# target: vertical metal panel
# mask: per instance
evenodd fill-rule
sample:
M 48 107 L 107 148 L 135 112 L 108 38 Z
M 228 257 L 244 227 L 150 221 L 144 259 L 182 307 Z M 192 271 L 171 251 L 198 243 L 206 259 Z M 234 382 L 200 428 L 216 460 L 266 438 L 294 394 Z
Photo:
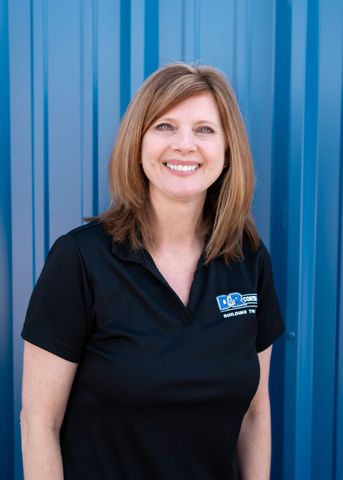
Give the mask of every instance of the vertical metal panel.
M 131 92 L 131 64 L 130 60 L 131 54 L 131 2 L 126 2 L 122 0 L 120 4 L 120 29 L 121 33 L 120 42 L 121 51 L 120 62 L 120 81 L 121 91 L 120 93 L 121 115 L 123 115 L 130 100 Z
M 0 393 L 0 471 L 7 478 L 12 478 L 14 469 L 13 414 L 13 401 L 12 382 L 13 376 L 12 359 L 13 355 L 12 344 L 12 307 L 11 303 L 12 291 L 12 285 L 11 262 L 12 258 L 11 245 L 11 199 L 10 180 L 11 176 L 10 161 L 10 133 L 8 120 L 9 116 L 9 63 L 8 40 L 8 7 L 7 2 L 0 2 L 0 56 L 1 60 L 0 77 L 0 198 Z
M 46 42 L 43 46 L 46 50 L 47 65 L 45 67 L 47 71 L 45 77 L 47 93 L 48 165 L 49 211 L 49 238 L 54 239 L 65 226 L 70 227 L 81 221 L 81 173 L 80 150 L 80 92 L 79 88 L 80 80 L 80 23 L 79 6 L 77 2 L 61 3 L 51 0 L 42 3 L 45 16 L 44 20 L 44 31 L 46 31 Z M 63 24 L 63 35 L 61 35 L 61 28 Z M 62 177 L 66 180 L 61 182 Z
M 254 215 L 266 242 L 272 249 L 271 236 L 271 188 L 273 184 L 272 175 L 272 145 L 273 131 L 271 127 L 273 118 L 274 84 L 274 43 L 275 15 L 273 2 L 269 1 L 264 4 L 269 8 L 261 9 L 256 2 L 250 2 L 249 21 L 245 22 L 249 31 L 249 43 L 246 48 L 247 52 L 246 57 L 247 70 L 246 91 L 246 110 L 245 117 L 250 138 L 257 175 L 257 179 L 254 204 Z
M 341 139 L 340 124 L 341 95 L 342 41 L 341 21 L 342 17 L 342 5 L 338 2 L 292 2 L 292 59 L 290 75 L 291 79 L 291 117 L 289 197 L 288 286 L 287 318 L 289 328 L 296 333 L 295 341 L 288 341 L 286 352 L 285 413 L 289 421 L 285 425 L 285 453 L 291 461 L 285 465 L 285 478 L 306 479 L 337 478 L 333 461 L 335 429 L 335 383 L 338 353 L 336 345 L 337 303 L 340 293 L 337 289 L 337 271 L 339 244 L 338 226 L 339 222 L 338 208 L 341 188 L 340 177 L 341 159 L 339 151 Z M 327 174 L 330 170 L 330 182 Z M 335 101 L 329 100 L 334 95 Z
M 341 160 L 340 183 L 341 187 L 340 196 L 340 217 L 339 248 L 339 254 L 338 269 L 339 267 L 338 284 L 337 311 L 337 343 L 336 358 L 337 362 L 336 377 L 336 396 L 335 398 L 336 430 L 334 439 L 335 443 L 335 448 L 333 453 L 334 459 L 334 478 L 337 479 L 343 478 L 343 461 L 342 457 L 343 445 L 343 186 L 343 165 L 342 144 L 341 147 Z M 341 140 L 343 137 L 343 104 L 341 101 Z
M 291 44 L 290 40 L 291 22 L 290 7 L 289 2 L 276 2 L 274 9 L 274 36 L 272 44 L 274 61 L 274 67 L 272 134 L 272 152 L 270 202 L 270 249 L 273 259 L 274 273 L 283 312 L 287 312 L 287 307 L 289 300 L 287 288 L 287 253 L 288 249 L 287 240 L 288 192 L 288 168 L 289 146 L 289 119 L 290 73 Z M 272 463 L 272 479 L 282 479 L 293 478 L 289 471 L 286 475 L 284 470 L 293 466 L 291 451 L 285 449 L 286 437 L 285 433 L 289 423 L 285 417 L 285 408 L 290 409 L 289 405 L 285 406 L 286 386 L 284 369 L 280 369 L 285 355 L 285 341 L 273 347 L 273 361 L 271 367 L 271 391 L 274 401 L 272 405 L 273 431 L 273 437 L 278 439 L 274 443 Z M 260 181 L 263 185 L 263 176 Z M 264 163 L 262 158 L 260 163 Z
M 46 42 L 46 31 L 43 27 L 44 23 L 44 14 L 42 1 L 38 1 L 30 4 L 30 20 L 31 24 L 30 41 L 32 67 L 30 72 L 31 78 L 31 115 L 32 127 L 34 134 L 32 138 L 32 211 L 33 245 L 32 256 L 33 280 L 35 281 L 42 267 L 46 253 L 49 247 L 49 202 L 48 179 L 48 156 L 47 152 L 48 144 L 48 136 L 47 127 L 48 123 L 47 112 L 47 79 L 46 70 L 47 58 L 45 46 Z
M 342 111 L 343 5 L 341 0 L 290 0 L 255 2 L 251 0 L 174 0 L 77 0 L 73 2 L 46 0 L 13 0 L 1 2 L 0 86 L 1 103 L 0 160 L 1 211 L 0 238 L 1 271 L 0 366 L 1 412 L 6 411 L 0 432 L 0 463 L 9 478 L 22 479 L 18 425 L 22 345 L 19 336 L 30 292 L 40 272 L 48 249 L 57 236 L 82 222 L 83 217 L 103 210 L 109 202 L 106 181 L 106 166 L 120 118 L 133 94 L 147 75 L 160 65 L 177 60 L 198 61 L 219 67 L 234 85 L 251 142 L 257 173 L 257 182 L 254 210 L 260 231 L 272 254 L 277 287 L 287 324 L 287 336 L 274 348 L 271 383 L 274 440 L 272 478 L 276 480 L 337 480 L 343 477 L 343 329 L 343 206 Z
M 30 2 L 26 1 L 16 2 L 9 2 L 9 53 L 10 75 L 10 99 L 11 161 L 11 190 L 12 220 L 11 224 L 12 242 L 12 299 L 13 369 L 13 378 L 14 416 L 12 426 L 14 433 L 14 463 L 13 467 L 15 479 L 21 479 L 21 462 L 19 428 L 20 391 L 22 344 L 19 340 L 21 327 L 27 305 L 27 300 L 33 284 L 33 250 L 35 242 L 34 235 L 33 199 L 32 140 L 32 97 L 31 72 L 32 60 L 31 37 L 31 20 Z
M 288 242 L 288 289 L 287 316 L 289 328 L 296 333 L 296 341 L 289 341 L 286 350 L 286 381 L 285 390 L 286 394 L 285 407 L 293 410 L 286 412 L 285 433 L 285 447 L 284 454 L 288 455 L 289 461 L 285 465 L 285 478 L 310 478 L 310 446 L 312 375 L 311 367 L 312 355 L 312 318 L 306 316 L 306 307 L 311 303 L 311 285 L 305 285 L 310 288 L 306 295 L 302 290 L 304 286 L 302 282 L 303 278 L 304 256 L 307 246 L 302 237 L 303 205 L 303 198 L 307 191 L 304 187 L 303 164 L 303 155 L 306 79 L 306 29 L 307 7 L 306 2 L 294 2 L 292 7 L 291 20 L 292 36 L 290 98 L 290 122 L 289 195 Z
M 315 298 L 314 307 L 314 332 L 315 336 L 313 365 L 314 369 L 313 393 L 312 472 L 311 479 L 320 480 L 329 473 L 334 477 L 336 468 L 335 459 L 342 463 L 342 454 L 335 445 L 336 428 L 338 427 L 335 406 L 337 392 L 336 383 L 339 354 L 337 341 L 341 319 L 339 321 L 340 286 L 338 281 L 340 274 L 340 257 L 342 249 L 342 238 L 340 234 L 342 215 L 340 204 L 343 186 L 341 172 L 342 166 L 341 105 L 342 107 L 343 7 L 342 2 L 323 2 L 319 3 L 318 18 L 318 105 L 317 149 L 318 161 L 316 216 Z M 331 177 L 326 176 L 329 170 Z M 314 452 L 321 452 L 320 456 Z M 327 303 L 324 299 L 330 299 Z
M 145 0 L 144 30 L 145 35 L 144 38 L 144 44 L 145 48 L 144 57 L 144 72 L 146 77 L 159 67 L 159 62 L 159 0 Z
M 298 325 L 299 313 L 298 309 L 299 301 L 299 267 L 300 257 L 299 253 L 300 219 L 300 197 L 301 161 L 303 129 L 303 103 L 305 83 L 304 77 L 305 49 L 304 29 L 306 14 L 303 10 L 306 6 L 298 6 L 297 10 L 290 5 L 290 31 L 291 37 L 290 70 L 284 72 L 290 79 L 289 91 L 290 99 L 289 108 L 290 112 L 289 129 L 289 157 L 285 159 L 288 163 L 288 199 L 287 240 L 288 251 L 287 276 L 287 295 L 286 310 L 287 324 L 289 331 L 298 334 Z M 295 443 L 297 407 L 297 395 L 298 389 L 301 385 L 297 386 L 297 337 L 293 340 L 289 332 L 285 355 L 285 390 L 284 457 L 288 457 L 284 469 L 284 479 L 295 479 L 296 470 L 295 463 L 295 455 L 300 446 Z M 280 15 L 283 9 L 279 8 Z M 306 341 L 311 342 L 308 336 Z M 292 77 L 289 71 L 293 72 Z
M 124 103 L 123 98 L 127 101 L 129 93 L 126 89 L 125 81 L 130 82 L 129 78 L 125 78 L 120 74 L 125 64 L 125 56 L 130 57 L 130 51 L 123 45 L 126 41 L 126 34 L 121 25 L 121 17 L 131 12 L 121 12 L 123 0 L 92 0 L 94 5 L 98 3 L 98 19 L 97 26 L 94 25 L 94 36 L 98 35 L 98 50 L 93 56 L 93 68 L 98 70 L 97 77 L 97 105 L 94 96 L 93 109 L 93 141 L 97 130 L 97 151 L 98 199 L 98 208 L 94 209 L 94 213 L 104 210 L 108 205 L 107 178 L 107 165 L 117 127 L 119 123 Z M 97 107 L 97 125 L 94 112 Z M 94 61 L 97 55 L 98 61 Z M 131 70 L 127 70 L 128 75 Z
M 98 183 L 92 180 L 97 176 L 97 149 L 98 135 L 96 135 L 97 122 L 95 121 L 94 106 L 96 104 L 95 95 L 96 90 L 97 66 L 94 65 L 96 56 L 94 52 L 95 48 L 95 21 L 93 11 L 93 4 L 92 0 L 86 0 L 80 3 L 80 107 L 80 146 L 81 178 L 81 217 L 90 216 L 97 210 L 98 200 Z
M 185 13 L 185 0 L 177 0 L 173 2 L 173 6 L 171 7 L 170 2 L 165 0 L 160 2 L 159 15 L 159 22 L 160 26 L 159 31 L 159 63 L 161 65 L 175 61 L 175 59 L 185 60 L 185 25 L 187 21 Z
M 140 0 L 131 0 L 131 23 L 133 27 L 130 32 L 131 34 L 131 50 L 130 55 L 131 63 L 130 67 L 131 71 L 131 97 L 135 94 L 137 90 L 144 80 L 144 62 L 145 40 L 144 36 L 145 30 L 144 23 L 140 20 L 145 17 L 145 3 Z M 161 41 L 160 30 L 158 40 L 159 46 L 162 43 L 167 43 Z

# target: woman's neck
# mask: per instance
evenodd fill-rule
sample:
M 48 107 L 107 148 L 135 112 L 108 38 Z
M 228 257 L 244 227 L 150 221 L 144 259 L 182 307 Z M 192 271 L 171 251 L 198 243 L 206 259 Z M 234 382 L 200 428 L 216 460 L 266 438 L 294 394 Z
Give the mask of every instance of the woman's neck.
M 151 198 L 151 202 L 156 216 L 156 234 L 158 241 L 157 250 L 183 251 L 187 250 L 202 249 L 202 241 L 198 236 L 197 231 L 200 219 L 202 214 L 204 202 L 204 198 L 200 198 L 192 201 L 169 201 L 169 199 L 160 199 Z

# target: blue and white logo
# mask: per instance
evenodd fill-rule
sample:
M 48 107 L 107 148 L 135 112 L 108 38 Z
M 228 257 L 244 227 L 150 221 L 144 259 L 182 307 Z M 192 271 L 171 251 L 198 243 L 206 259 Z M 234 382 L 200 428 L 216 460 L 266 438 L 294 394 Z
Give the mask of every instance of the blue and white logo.
M 258 297 L 256 293 L 242 294 L 238 292 L 234 292 L 227 295 L 220 295 L 216 297 L 219 308 L 221 312 L 248 307 L 258 307 Z

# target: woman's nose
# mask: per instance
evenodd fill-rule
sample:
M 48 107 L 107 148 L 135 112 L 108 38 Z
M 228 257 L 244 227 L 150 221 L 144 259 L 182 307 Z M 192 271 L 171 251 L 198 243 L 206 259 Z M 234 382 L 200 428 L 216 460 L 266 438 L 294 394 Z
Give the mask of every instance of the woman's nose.
M 171 148 L 175 151 L 177 151 L 183 154 L 191 152 L 194 152 L 196 149 L 196 145 L 193 131 L 179 131 L 175 136 L 171 145 Z

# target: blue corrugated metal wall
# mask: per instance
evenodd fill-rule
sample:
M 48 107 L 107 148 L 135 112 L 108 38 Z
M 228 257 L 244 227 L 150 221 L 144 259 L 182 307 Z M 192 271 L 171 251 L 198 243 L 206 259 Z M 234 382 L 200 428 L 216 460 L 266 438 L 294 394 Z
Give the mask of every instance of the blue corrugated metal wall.
M 260 231 L 271 250 L 277 285 L 287 325 L 287 334 L 276 346 L 273 357 L 271 382 L 274 438 L 272 479 L 277 480 L 343 480 L 343 251 L 342 67 L 343 49 L 343 2 L 339 0 L 126 0 L 3 0 L 0 4 L 0 309 L 0 478 L 21 480 L 19 426 L 21 362 L 22 345 L 19 335 L 30 293 L 40 271 L 48 248 L 57 236 L 81 222 L 83 217 L 104 209 L 108 201 L 106 186 L 106 165 L 120 117 L 132 95 L 145 77 L 160 65 L 174 60 L 197 61 L 212 64 L 222 69 L 234 85 L 247 125 L 254 155 L 258 179 L 254 207 Z

